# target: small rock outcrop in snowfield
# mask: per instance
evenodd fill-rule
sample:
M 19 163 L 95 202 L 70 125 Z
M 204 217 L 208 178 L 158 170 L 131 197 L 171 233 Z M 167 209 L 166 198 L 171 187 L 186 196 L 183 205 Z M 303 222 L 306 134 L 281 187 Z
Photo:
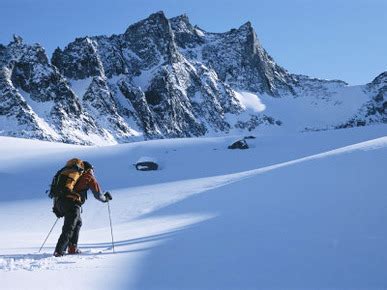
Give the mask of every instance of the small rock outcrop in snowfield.
M 229 144 L 228 149 L 248 149 L 249 147 L 245 139 L 240 139 L 242 140 L 238 140 L 234 142 L 230 145 Z
M 84 144 L 109 144 L 157 138 L 189 137 L 247 132 L 266 128 L 290 125 L 285 116 L 290 114 L 298 115 L 291 110 L 272 110 L 283 100 L 283 104 L 294 100 L 308 104 L 302 111 L 321 107 L 319 113 L 296 117 L 307 121 L 297 129 L 335 127 L 346 127 L 386 122 L 385 76 L 381 75 L 359 92 L 365 99 L 353 113 L 344 114 L 340 119 L 327 117 L 322 113 L 332 108 L 336 117 L 336 107 L 345 107 L 345 91 L 348 86 L 344 81 L 328 81 L 290 73 L 276 63 L 261 45 L 250 22 L 224 33 L 210 33 L 190 23 L 188 17 L 184 15 L 168 19 L 163 12 L 158 12 L 128 27 L 123 34 L 77 38 L 62 49 L 56 48 L 50 61 L 40 44 L 28 45 L 18 36 L 6 46 L 0 44 L 0 134 L 5 135 Z M 257 110 L 245 107 L 240 92 L 249 92 L 250 96 L 265 96 L 279 101 L 269 105 L 261 104 Z M 308 126 L 308 121 L 317 118 L 325 121 Z
M 158 170 L 159 166 L 157 162 L 154 158 L 148 157 L 141 157 L 134 165 L 137 170 L 142 171 L 147 171 Z

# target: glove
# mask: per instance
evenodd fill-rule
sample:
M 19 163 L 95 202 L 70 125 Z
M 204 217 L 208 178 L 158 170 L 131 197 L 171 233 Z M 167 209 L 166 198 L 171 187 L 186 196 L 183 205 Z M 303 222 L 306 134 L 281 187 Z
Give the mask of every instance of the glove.
M 108 201 L 112 200 L 112 196 L 111 196 L 110 192 L 106 192 L 104 195 L 107 203 Z

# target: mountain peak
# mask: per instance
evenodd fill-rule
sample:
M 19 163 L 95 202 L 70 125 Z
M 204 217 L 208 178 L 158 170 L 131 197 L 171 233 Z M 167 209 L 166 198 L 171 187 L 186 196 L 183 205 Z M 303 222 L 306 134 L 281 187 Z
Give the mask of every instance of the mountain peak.
M 250 21 L 248 21 L 246 22 L 239 27 L 239 29 L 245 29 L 243 28 L 249 29 L 253 29 L 252 24 Z
M 240 26 L 237 30 L 239 33 L 251 34 L 255 33 L 254 29 L 251 22 L 249 21 L 247 21 L 247 22 Z
M 21 36 L 14 34 L 13 35 L 13 40 L 12 42 L 16 44 L 22 44 L 23 42 L 23 38 Z
M 189 17 L 188 18 L 187 14 L 183 14 L 172 18 L 170 18 L 170 21 L 175 22 L 181 22 L 186 24 L 190 24 Z
M 134 24 L 130 25 L 125 32 L 125 34 L 129 34 L 135 32 L 144 28 L 145 27 L 152 29 L 166 29 L 169 25 L 169 21 L 167 17 L 165 15 L 163 11 L 159 11 L 150 15 L 145 19 L 139 21 Z
M 191 34 L 194 30 L 194 29 L 193 25 L 190 22 L 188 16 L 185 14 L 171 18 L 170 19 L 171 26 L 174 31 L 177 32 L 191 32 Z
M 153 13 L 148 16 L 149 17 L 139 22 L 145 22 L 149 21 L 162 22 L 168 19 L 163 11 L 160 11 Z
M 161 18 L 159 17 L 163 18 L 166 18 L 165 13 L 161 10 L 156 12 L 151 14 L 148 18 Z

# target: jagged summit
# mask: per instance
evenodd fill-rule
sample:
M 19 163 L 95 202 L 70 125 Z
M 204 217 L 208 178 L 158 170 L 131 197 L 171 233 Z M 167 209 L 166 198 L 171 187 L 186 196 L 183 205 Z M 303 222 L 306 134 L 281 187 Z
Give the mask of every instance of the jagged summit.
M 19 44 L 23 43 L 23 38 L 21 36 L 14 34 L 13 37 L 13 41 L 15 44 Z
M 170 18 L 161 11 L 131 25 L 121 34 L 108 36 L 102 35 L 77 38 L 62 49 L 57 47 L 50 60 L 41 44 L 28 45 L 18 35 L 7 45 L 0 45 L 0 134 L 84 144 L 108 144 L 155 138 L 235 134 L 287 126 L 296 130 L 343 127 L 381 122 L 386 122 L 386 77 L 384 73 L 362 89 L 354 89 L 341 81 L 329 81 L 292 74 L 277 64 L 260 43 L 251 22 L 222 33 L 211 33 L 193 25 L 186 14 Z M 269 104 L 262 104 L 262 99 Z
M 251 22 L 249 21 L 247 21 L 247 22 L 241 25 L 238 29 L 240 31 L 247 31 L 251 33 L 254 32 L 254 29 Z
M 133 31 L 137 31 L 139 28 L 144 27 L 152 29 L 162 30 L 166 28 L 168 25 L 169 21 L 167 17 L 165 15 L 163 11 L 159 11 L 150 15 L 150 16 L 133 24 L 128 27 L 124 34 L 128 34 L 132 32 Z
M 177 16 L 169 19 L 172 26 L 174 27 L 175 31 L 180 30 L 191 31 L 195 28 L 194 27 L 190 22 L 188 15 L 184 14 Z

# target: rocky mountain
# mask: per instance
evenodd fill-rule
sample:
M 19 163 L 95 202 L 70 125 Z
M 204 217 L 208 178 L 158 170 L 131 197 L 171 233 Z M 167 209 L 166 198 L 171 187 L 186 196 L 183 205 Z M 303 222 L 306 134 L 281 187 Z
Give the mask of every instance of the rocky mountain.
M 0 134 L 83 144 L 110 144 L 155 138 L 165 138 L 215 135 L 287 128 L 291 130 L 338 128 L 386 122 L 386 72 L 371 83 L 360 87 L 351 87 L 341 80 L 328 81 L 290 73 L 276 63 L 260 44 L 250 22 L 224 33 L 210 33 L 190 23 L 188 17 L 184 15 L 169 19 L 161 11 L 128 27 L 124 34 L 77 38 L 63 49 L 57 48 L 50 59 L 39 44 L 25 44 L 21 38 L 16 36 L 8 46 L 0 45 Z
M 370 83 L 364 87 L 364 91 L 370 96 L 371 96 L 370 100 L 365 103 L 353 117 L 342 124 L 338 125 L 337 128 L 344 128 L 362 126 L 370 125 L 374 124 L 387 123 L 387 72 L 384 72 L 377 77 Z
M 7 46 L 0 46 L 0 62 L 1 66 L 0 75 L 0 85 L 1 91 L 0 100 L 0 131 L 2 135 L 18 136 L 30 138 L 37 138 L 47 140 L 54 140 L 75 143 L 79 142 L 77 136 L 82 136 L 84 141 L 90 139 L 93 135 L 107 137 L 106 131 L 98 127 L 93 118 L 84 110 L 76 96 L 69 86 L 66 79 L 61 75 L 56 67 L 51 64 L 43 48 L 39 44 L 31 45 L 24 44 L 20 37 L 14 37 L 13 41 Z

